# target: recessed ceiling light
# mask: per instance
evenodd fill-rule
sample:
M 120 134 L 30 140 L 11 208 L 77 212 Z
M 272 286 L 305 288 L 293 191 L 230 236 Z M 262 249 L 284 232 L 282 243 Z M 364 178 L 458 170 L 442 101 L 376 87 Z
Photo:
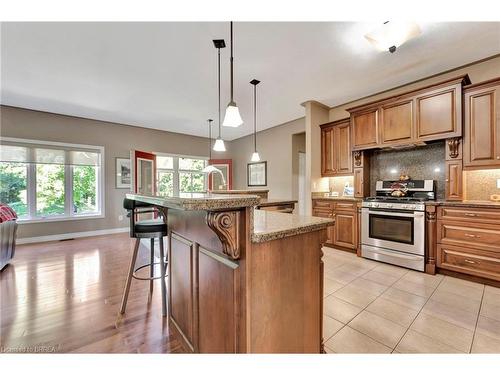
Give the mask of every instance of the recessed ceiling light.
M 392 22 L 387 21 L 377 29 L 365 35 L 365 38 L 378 49 L 382 51 L 387 51 L 394 53 L 398 47 L 407 41 L 421 34 L 421 28 L 414 22 Z

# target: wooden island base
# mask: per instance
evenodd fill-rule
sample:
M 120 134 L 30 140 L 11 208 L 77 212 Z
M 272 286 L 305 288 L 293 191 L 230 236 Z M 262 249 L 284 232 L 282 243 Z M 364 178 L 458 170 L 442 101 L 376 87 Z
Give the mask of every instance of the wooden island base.
M 163 206 L 168 208 L 169 244 L 169 318 L 171 325 L 181 336 L 192 352 L 197 353 L 322 353 L 322 315 L 323 269 L 321 244 L 326 240 L 327 226 L 333 224 L 333 220 L 280 213 L 261 210 L 254 210 L 254 206 L 193 210 L 173 209 L 164 201 Z

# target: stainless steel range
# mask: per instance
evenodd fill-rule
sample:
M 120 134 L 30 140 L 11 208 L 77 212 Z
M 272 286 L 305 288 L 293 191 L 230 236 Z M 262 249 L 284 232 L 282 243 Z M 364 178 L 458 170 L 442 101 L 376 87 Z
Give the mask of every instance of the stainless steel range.
M 361 251 L 363 257 L 397 265 L 417 270 L 424 271 L 425 263 L 425 201 L 435 199 L 435 184 L 433 180 L 411 180 L 403 182 L 393 181 L 376 181 L 376 196 L 367 198 L 363 201 L 362 206 L 361 234 L 362 238 Z

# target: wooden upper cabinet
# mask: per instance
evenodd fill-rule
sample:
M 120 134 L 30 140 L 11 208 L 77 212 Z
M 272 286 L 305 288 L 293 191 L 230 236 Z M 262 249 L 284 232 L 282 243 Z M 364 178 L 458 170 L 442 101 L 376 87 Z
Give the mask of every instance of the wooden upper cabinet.
M 453 85 L 453 86 L 433 91 L 416 97 L 417 131 L 417 138 L 422 141 L 458 137 L 462 135 L 462 129 L 461 100 L 462 94 L 461 85 Z
M 468 76 L 462 76 L 422 88 L 348 109 L 351 115 L 353 138 L 353 150 L 360 150 L 390 146 L 399 146 L 462 136 L 462 85 L 470 82 Z
M 464 154 L 464 167 L 496 167 L 500 166 L 500 78 L 493 80 L 471 86 L 465 90 L 464 100 L 465 106 L 465 125 L 463 150 Z
M 323 127 L 321 130 L 321 172 L 322 176 L 334 175 L 336 171 L 335 167 L 334 152 L 334 127 Z
M 321 125 L 321 172 L 323 177 L 353 174 L 351 143 L 351 135 L 349 118 Z
M 345 123 L 335 126 L 334 130 L 334 145 L 337 152 L 334 152 L 337 165 L 337 172 L 343 174 L 352 174 L 353 170 L 352 155 L 351 146 L 351 142 L 350 121 L 345 122 Z
M 353 150 L 373 148 L 378 146 L 379 142 L 378 115 L 378 108 L 367 111 L 353 114 L 351 122 L 352 123 L 353 139 Z
M 382 106 L 381 111 L 381 144 L 387 144 L 404 141 L 411 141 L 414 137 L 414 121 L 413 100 L 405 100 L 405 101 Z

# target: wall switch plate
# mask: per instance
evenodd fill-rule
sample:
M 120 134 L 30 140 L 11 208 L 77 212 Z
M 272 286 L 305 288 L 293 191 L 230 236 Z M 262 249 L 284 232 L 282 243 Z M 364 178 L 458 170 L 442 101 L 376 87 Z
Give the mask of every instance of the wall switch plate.
M 497 188 L 500 189 L 500 179 L 497 179 Z

